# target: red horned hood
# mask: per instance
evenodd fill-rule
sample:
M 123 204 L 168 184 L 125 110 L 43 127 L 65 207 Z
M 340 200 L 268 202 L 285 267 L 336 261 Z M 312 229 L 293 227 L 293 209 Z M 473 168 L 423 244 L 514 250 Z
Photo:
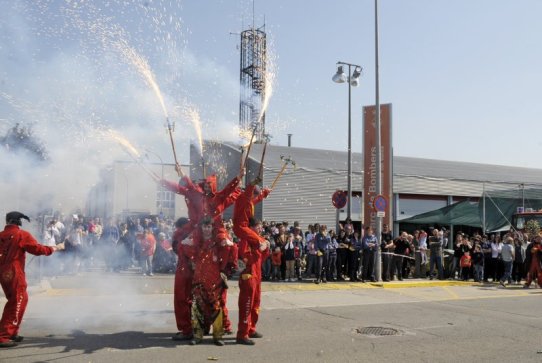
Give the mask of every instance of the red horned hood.
M 210 186 L 212 194 L 215 194 L 217 190 L 217 181 L 216 174 L 215 176 L 214 174 L 207 177 L 202 181 L 199 184 L 203 191 L 204 189 L 204 184 L 208 183 Z

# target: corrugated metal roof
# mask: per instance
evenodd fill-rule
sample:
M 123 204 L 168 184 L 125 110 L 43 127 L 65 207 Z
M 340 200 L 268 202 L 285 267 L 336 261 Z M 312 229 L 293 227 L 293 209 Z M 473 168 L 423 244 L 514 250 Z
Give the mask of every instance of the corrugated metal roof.
M 262 217 L 267 220 L 299 220 L 303 225 L 316 222 L 333 226 L 335 222 L 337 212 L 331 202 L 331 195 L 338 189 L 345 190 L 347 183 L 347 152 L 268 145 L 266 152 L 263 185 L 270 186 L 282 167 L 281 156 L 291 157 L 296 163 L 295 169 L 290 165 L 269 197 L 261 206 L 263 210 Z M 480 197 L 484 190 L 498 190 L 518 188 L 518 184 L 533 185 L 542 185 L 542 169 L 536 169 L 428 159 L 395 156 L 394 164 L 393 193 L 438 196 Z M 217 153 L 216 159 L 228 165 L 227 169 L 230 174 L 226 179 L 238 171 L 238 160 L 239 146 L 230 142 L 226 145 L 210 142 L 214 144 L 205 148 L 210 153 Z M 353 192 L 362 192 L 362 153 L 353 153 L 352 188 Z M 257 172 L 263 148 L 263 144 L 254 144 L 251 149 L 248 173 Z
M 450 180 L 459 180 L 483 182 L 499 182 L 515 184 L 542 184 L 542 169 L 463 162 L 399 156 L 394 156 L 394 176 L 409 176 L 439 178 Z M 291 156 L 296 162 L 297 167 L 312 170 L 324 170 L 347 171 L 347 152 L 270 145 L 266 148 L 265 167 L 273 169 L 278 168 L 282 165 L 280 156 Z M 363 168 L 362 159 L 362 154 L 353 152 L 352 157 L 352 169 L 354 173 L 361 172 Z M 261 156 L 263 144 L 253 144 L 250 158 L 258 161 Z M 233 147 L 239 149 L 237 145 L 229 144 Z

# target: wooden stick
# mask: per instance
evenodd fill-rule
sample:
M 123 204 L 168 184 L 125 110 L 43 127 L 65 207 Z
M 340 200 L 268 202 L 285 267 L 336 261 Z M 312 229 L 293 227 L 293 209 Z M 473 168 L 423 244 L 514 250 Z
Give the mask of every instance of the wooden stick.
M 280 171 L 273 182 L 270 189 L 273 190 L 276 184 L 284 172 L 288 164 L 288 162 L 285 162 L 282 167 Z
M 174 159 L 176 165 L 179 165 L 177 158 L 175 146 L 173 138 L 172 129 L 171 123 L 170 122 L 168 118 L 166 120 L 171 143 Z M 178 176 L 182 176 L 182 171 L 180 171 L 180 167 L 178 168 L 176 168 L 176 170 L 178 174 Z
M 267 144 L 268 142 L 266 141 L 264 145 L 263 152 L 262 151 L 262 156 L 260 164 L 259 172 L 258 176 L 261 181 L 263 177 L 263 175 L 264 160 L 266 151 Z
M 257 126 L 256 122 L 252 131 L 252 134 L 249 145 L 248 146 L 247 151 L 243 165 L 243 167 L 247 168 L 246 167 L 246 166 L 249 156 L 250 151 L 254 138 L 257 127 Z
M 244 163 L 244 150 L 245 152 L 244 146 L 241 146 L 240 161 L 240 171 L 243 167 Z

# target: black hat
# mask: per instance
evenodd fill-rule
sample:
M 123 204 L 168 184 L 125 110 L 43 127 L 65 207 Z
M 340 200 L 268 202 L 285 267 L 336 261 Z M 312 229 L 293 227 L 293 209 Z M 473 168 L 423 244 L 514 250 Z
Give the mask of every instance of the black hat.
M 190 221 L 188 219 L 184 217 L 180 217 L 175 223 L 175 227 L 180 228 L 181 228 Z
M 21 227 L 22 223 L 21 219 L 25 219 L 30 222 L 30 218 L 27 216 L 21 213 L 16 211 L 13 211 L 6 214 L 6 224 L 15 224 Z

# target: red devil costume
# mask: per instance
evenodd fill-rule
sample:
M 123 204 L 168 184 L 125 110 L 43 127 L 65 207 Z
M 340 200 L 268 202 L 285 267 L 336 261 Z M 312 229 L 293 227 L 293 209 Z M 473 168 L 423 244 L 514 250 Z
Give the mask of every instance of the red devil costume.
M 233 274 L 237 271 L 238 267 L 238 244 L 234 244 L 231 246 L 224 246 L 224 255 L 227 256 L 227 260 L 225 266 L 224 272 L 229 280 Z M 229 318 L 229 312 L 227 308 L 227 294 L 228 290 L 224 288 L 221 301 L 221 306 L 223 311 L 224 333 L 228 334 L 232 333 L 231 322 Z
M 236 340 L 238 344 L 253 345 L 255 342 L 248 337 L 262 337 L 256 330 L 256 325 L 258 321 L 259 315 L 261 296 L 261 264 L 269 255 L 269 248 L 266 242 L 262 247 L 255 248 L 248 244 L 246 240 L 239 241 L 239 257 L 245 264 L 245 268 L 240 275 L 239 280 L 239 299 L 238 303 L 239 311 L 239 320 Z M 262 225 L 257 221 L 253 231 L 257 234 Z
M 537 281 L 538 285 L 542 288 L 542 247 L 540 243 L 542 239 L 538 234 L 528 246 L 526 250 L 526 257 L 525 264 L 527 271 L 527 275 L 525 283 L 524 288 L 529 288 L 533 280 Z
M 194 241 L 190 238 L 181 238 L 184 234 L 183 227 L 189 223 L 188 219 L 184 218 L 180 218 L 175 222 L 176 230 L 173 236 L 173 240 L 177 247 L 176 252 L 178 256 L 177 266 L 175 274 L 174 285 L 174 310 L 177 328 L 179 332 L 171 338 L 174 340 L 189 340 L 193 338 L 192 329 L 191 313 L 192 301 L 192 286 L 195 264 L 194 260 L 195 250 Z
M 254 205 L 260 202 L 269 195 L 270 190 L 265 187 L 260 194 L 256 185 L 258 180 L 255 180 L 246 187 L 245 191 L 238 196 L 234 206 L 233 223 L 233 229 L 236 236 L 241 240 L 245 240 L 252 248 L 258 248 L 261 243 L 265 242 L 265 239 L 255 232 L 249 227 L 249 220 L 254 217 Z
M 50 255 L 59 248 L 40 245 L 32 236 L 30 233 L 20 229 L 22 219 L 30 220 L 27 216 L 18 212 L 11 212 L 6 215 L 6 226 L 4 231 L 0 232 L 0 283 L 7 299 L 0 322 L 0 347 L 9 347 L 17 345 L 17 342 L 22 341 L 22 337 L 18 335 L 19 330 L 28 302 L 27 285 L 25 273 L 25 258 L 26 252 L 36 255 Z
M 255 331 L 259 313 L 261 290 L 261 267 L 262 259 L 267 258 L 269 251 L 266 240 L 260 236 L 261 228 L 261 224 L 255 222 L 253 218 L 254 214 L 254 205 L 262 201 L 270 193 L 270 189 L 265 189 L 259 194 L 256 186 L 258 178 L 251 183 L 241 195 L 237 198 L 234 209 L 234 231 L 240 240 L 239 245 L 239 258 L 245 262 L 245 269 L 241 274 L 239 281 L 240 290 L 239 295 L 239 320 L 237 336 L 237 343 L 251 345 L 255 343 L 248 337 L 257 337 L 261 335 Z M 261 251 L 260 246 L 265 246 L 264 252 Z M 252 227 L 248 224 L 252 222 Z
M 193 281 L 192 321 L 193 337 L 191 344 L 197 344 L 201 342 L 204 332 L 209 330 L 212 325 L 213 330 L 213 337 L 215 344 L 221 346 L 225 344 L 222 339 L 223 333 L 223 313 L 221 305 L 223 290 L 227 288 L 224 271 L 228 260 L 227 251 L 221 244 L 212 231 L 213 225 L 211 219 L 207 217 L 202 221 L 201 230 L 195 230 L 194 241 L 201 241 L 197 246 L 197 251 L 195 257 L 195 267 Z
M 213 219 L 215 231 L 215 235 L 220 239 L 227 239 L 227 234 L 222 225 L 222 212 L 235 201 L 240 192 L 237 187 L 242 177 L 241 174 L 228 183 L 220 192 L 216 192 L 217 184 L 216 175 L 211 175 L 197 185 L 195 185 L 189 177 L 185 176 L 180 180 L 187 186 L 176 184 L 166 180 L 161 180 L 161 185 L 171 191 L 185 196 L 185 200 L 188 208 L 188 215 L 190 222 L 183 227 L 180 233 L 180 238 L 184 239 L 196 228 L 204 216 L 209 216 Z

